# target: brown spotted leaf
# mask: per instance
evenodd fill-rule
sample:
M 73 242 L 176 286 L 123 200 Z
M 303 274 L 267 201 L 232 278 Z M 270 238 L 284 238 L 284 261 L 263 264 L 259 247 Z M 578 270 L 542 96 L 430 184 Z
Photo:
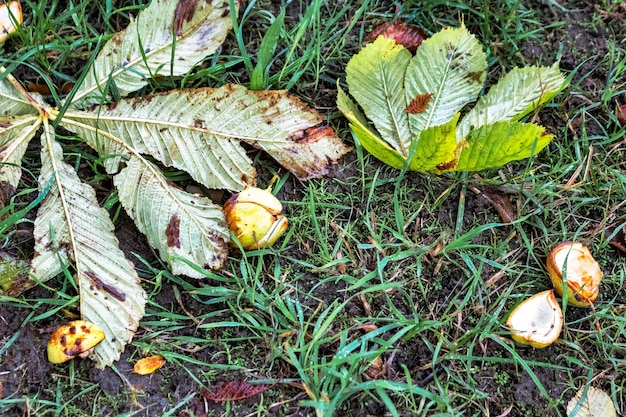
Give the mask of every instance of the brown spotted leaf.
M 229 10 L 229 0 L 155 0 L 133 20 L 126 29 L 118 33 L 105 44 L 91 67 L 87 69 L 87 76 L 73 98 L 73 106 L 78 108 L 101 103 L 103 98 L 108 99 L 110 95 L 106 88 L 113 81 L 117 92 L 123 97 L 145 86 L 150 78 L 156 76 L 173 76 L 185 74 L 200 61 L 217 50 L 224 41 L 232 26 Z M 235 0 L 236 7 L 239 2 Z
M 41 193 L 45 187 L 50 187 L 38 211 L 34 231 L 36 254 L 31 264 L 31 274 L 42 282 L 62 272 L 62 265 L 72 260 L 74 264 L 75 278 L 80 294 L 80 307 L 82 319 L 93 323 L 105 332 L 105 340 L 90 354 L 100 368 L 118 359 L 125 346 L 132 338 L 144 313 L 146 295 L 139 283 L 139 279 L 133 266 L 125 257 L 114 234 L 114 228 L 107 211 L 99 206 L 93 188 L 81 182 L 73 168 L 64 162 L 62 148 L 55 139 L 54 130 L 46 121 L 41 139 L 42 145 L 41 155 L 42 165 L 39 181 Z
M 150 154 L 163 164 L 185 170 L 196 180 L 209 188 L 241 190 L 245 184 L 254 185 L 255 170 L 240 144 L 241 140 L 266 151 L 286 168 L 302 179 L 323 176 L 330 165 L 349 150 L 330 127 L 320 125 L 324 117 L 297 98 L 289 95 L 286 91 L 253 91 L 239 85 L 226 85 L 222 87 L 174 91 L 121 101 L 93 112 L 87 111 L 66 112 L 63 126 L 78 134 L 103 155 L 120 155 L 106 159 L 105 165 L 110 173 L 116 173 L 124 156 L 133 153 Z
M 428 36 L 426 32 L 418 26 L 405 24 L 401 19 L 399 19 L 393 22 L 387 22 L 382 24 L 373 30 L 365 39 L 366 43 L 374 40 L 379 36 L 383 36 L 394 40 L 398 44 L 403 46 L 409 50 L 414 52 Z

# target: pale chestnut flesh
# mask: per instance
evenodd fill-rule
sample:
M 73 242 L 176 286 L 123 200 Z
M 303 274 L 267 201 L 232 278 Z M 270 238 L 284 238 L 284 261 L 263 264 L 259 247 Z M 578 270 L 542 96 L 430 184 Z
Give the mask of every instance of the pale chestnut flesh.
M 549 254 L 547 261 L 547 269 L 555 289 L 559 295 L 564 296 L 567 294 L 568 303 L 575 306 L 582 307 L 588 306 L 596 300 L 599 294 L 599 286 L 603 276 L 602 271 L 590 252 L 589 248 L 578 242 L 564 242 L 554 247 Z M 568 289 L 564 292 L 564 286 Z
M 4 42 L 9 35 L 17 31 L 17 26 L 21 24 L 23 19 L 21 6 L 19 1 L 11 1 L 11 2 L 0 5 L 0 42 Z
M 83 320 L 76 320 L 61 326 L 52 334 L 48 343 L 47 350 L 48 360 L 52 363 L 62 363 L 81 355 L 87 353 L 103 340 L 105 336 L 104 331 L 94 324 Z
M 224 206 L 224 212 L 229 228 L 243 249 L 255 249 L 272 246 L 288 228 L 288 221 L 286 217 L 280 214 L 282 210 L 282 205 L 278 199 L 272 195 L 269 189 L 265 190 L 254 187 L 247 187 L 242 192 L 233 195 Z M 237 246 L 237 241 L 232 241 L 231 246 Z
M 557 340 L 561 332 L 563 324 L 563 316 L 562 311 L 553 290 L 547 290 L 534 295 L 521 303 L 511 312 L 506 322 L 506 324 L 512 332 L 511 336 L 513 340 L 521 344 L 530 345 L 534 347 L 541 348 L 549 346 Z

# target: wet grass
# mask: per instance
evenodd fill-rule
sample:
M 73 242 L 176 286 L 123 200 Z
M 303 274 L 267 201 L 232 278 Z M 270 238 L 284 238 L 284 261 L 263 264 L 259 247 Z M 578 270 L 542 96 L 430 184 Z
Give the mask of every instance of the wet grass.
M 624 226 L 626 193 L 624 129 L 617 124 L 614 107 L 626 99 L 626 44 L 607 30 L 606 53 L 598 60 L 578 53 L 571 86 L 534 117 L 557 136 L 549 147 L 533 159 L 478 173 L 434 176 L 396 171 L 378 162 L 355 142 L 334 104 L 336 79 L 343 81 L 344 66 L 374 26 L 399 16 L 431 33 L 462 21 L 485 44 L 492 78 L 517 65 L 550 64 L 569 47 L 552 43 L 568 23 L 557 3 L 531 7 L 525 2 L 405 2 L 397 8 L 384 2 L 287 2 L 283 23 L 278 2 L 250 1 L 238 18 L 236 28 L 220 52 L 183 78 L 155 80 L 140 93 L 236 82 L 249 85 L 255 72 L 259 86 L 288 90 L 319 107 L 342 136 L 356 148 L 329 177 L 302 183 L 259 155 L 256 162 L 265 186 L 275 174 L 274 191 L 283 201 L 291 226 L 276 247 L 242 254 L 234 250 L 225 269 L 207 272 L 205 281 L 174 276 L 159 263 L 136 257 L 149 301 L 141 327 L 123 359 L 108 373 L 120 388 L 112 391 L 95 382 L 89 361 L 52 367 L 54 374 L 38 392 L 27 378 L 21 392 L 4 392 L 0 412 L 36 415 L 194 415 L 202 387 L 211 391 L 227 380 L 244 380 L 272 388 L 251 400 L 210 403 L 211 415 L 286 415 L 297 410 L 309 415 L 413 415 L 417 416 L 566 415 L 565 405 L 581 386 L 592 385 L 607 391 L 619 411 L 626 409 L 625 381 L 626 325 L 625 260 L 610 246 L 605 231 Z M 139 1 L 116 9 L 111 2 L 81 2 L 70 7 L 57 2 L 23 2 L 27 18 L 23 30 L 3 47 L 2 64 L 31 82 L 45 84 L 58 92 L 63 82 L 75 82 L 89 56 L 143 6 Z M 542 350 L 514 345 L 503 323 L 509 310 L 530 295 L 551 287 L 544 265 L 546 253 L 556 242 L 579 239 L 590 247 L 605 273 L 601 296 L 594 309 L 565 308 L 565 328 L 557 344 Z M 19 309 L 24 315 L 17 333 L 3 337 L 0 358 L 4 364 L 24 329 L 41 326 L 76 310 L 77 297 L 68 273 L 45 285 L 47 295 L 34 299 L 29 292 L 16 298 L 0 297 L 3 308 Z M 20 223 L 31 222 L 34 208 L 16 198 L 4 204 L 0 233 L 5 246 L 14 244 Z M 137 358 L 161 353 L 168 362 L 149 383 L 129 371 Z M 70 153 L 86 163 L 91 185 L 110 188 L 90 153 L 76 143 Z M 484 193 L 496 194 L 509 200 L 516 220 L 506 225 Z M 620 5 L 605 3 L 581 25 L 590 31 L 600 23 L 622 27 L 605 16 Z M 120 210 L 113 193 L 106 202 L 113 214 Z M 12 370 L 0 365 L 0 381 Z M 189 389 L 172 389 L 182 379 Z M 530 45 L 543 51 L 530 56 Z

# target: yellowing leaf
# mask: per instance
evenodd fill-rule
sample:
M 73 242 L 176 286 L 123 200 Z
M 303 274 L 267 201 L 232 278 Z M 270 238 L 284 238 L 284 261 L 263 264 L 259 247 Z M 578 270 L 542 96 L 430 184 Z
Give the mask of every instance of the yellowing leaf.
M 505 121 L 487 125 L 471 131 L 466 140 L 458 145 L 461 149 L 459 161 L 454 170 L 461 171 L 474 171 L 497 167 L 512 161 L 528 158 L 542 150 L 551 140 L 553 135 L 545 133 L 544 127 L 533 124 L 510 121 Z
M 417 148 L 410 165 L 410 169 L 417 171 L 429 171 L 437 169 L 441 165 L 454 160 L 457 145 L 456 134 L 456 125 L 459 116 L 458 114 L 445 124 L 431 127 L 422 131 L 418 140 Z
M 162 355 L 156 355 L 144 358 L 137 361 L 134 366 L 133 371 L 138 374 L 143 375 L 147 375 L 153 373 L 164 365 L 166 361 Z
M 389 145 L 406 158 L 409 145 L 414 136 L 409 129 L 408 117 L 405 111 L 408 104 L 404 89 L 404 73 L 412 57 L 408 50 L 391 39 L 379 36 L 374 42 L 366 46 L 350 60 L 346 68 L 346 78 L 351 94 L 362 108 L 366 115 Z
M 590 386 L 590 387 L 582 386 L 575 396 L 570 400 L 567 406 L 567 413 L 568 417 L 616 417 L 617 415 L 615 407 L 610 397 L 604 391 Z
M 543 128 L 534 124 L 513 123 L 555 96 L 567 83 L 556 64 L 550 67 L 531 67 L 513 70 L 485 94 L 457 125 L 456 122 L 464 107 L 477 99 L 483 90 L 487 67 L 486 56 L 480 43 L 462 24 L 460 28 L 446 28 L 421 43 L 413 58 L 407 50 L 390 39 L 381 36 L 352 57 L 345 70 L 349 91 L 363 111 L 364 117 L 355 104 L 339 89 L 337 101 L 338 108 L 350 122 L 351 130 L 367 150 L 382 161 L 396 168 L 402 168 L 410 151 L 415 155 L 408 169 L 438 173 L 450 171 L 474 171 L 500 166 L 512 161 L 527 158 L 543 149 L 554 136 L 543 133 Z M 449 132 L 448 127 L 440 128 L 455 120 L 456 133 Z M 451 138 L 455 138 L 456 144 L 452 150 Z
M 337 104 L 338 108 L 349 121 L 353 134 L 366 150 L 380 160 L 395 168 L 402 168 L 407 158 L 401 154 L 390 146 L 380 137 L 376 131 L 372 129 L 367 120 L 355 104 L 344 92 L 338 85 L 338 89 Z

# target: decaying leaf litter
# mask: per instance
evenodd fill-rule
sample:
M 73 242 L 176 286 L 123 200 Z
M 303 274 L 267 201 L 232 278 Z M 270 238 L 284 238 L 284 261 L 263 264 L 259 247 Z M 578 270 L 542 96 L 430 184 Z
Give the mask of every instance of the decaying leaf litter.
M 146 297 L 133 266 L 120 250 L 107 212 L 99 206 L 94 193 L 63 160 L 62 148 L 56 139 L 54 124 L 73 132 L 105 158 L 104 166 L 113 179 L 120 201 L 131 218 L 175 274 L 203 279 L 202 267 L 215 269 L 222 266 L 226 258 L 229 233 L 221 208 L 203 196 L 189 193 L 170 183 L 148 156 L 165 165 L 184 170 L 205 187 L 239 190 L 247 184 L 254 185 L 255 170 L 239 141 L 264 150 L 302 179 L 321 176 L 327 168 L 348 150 L 331 128 L 319 125 L 324 118 L 298 99 L 282 91 L 251 91 L 242 86 L 228 85 L 215 89 L 181 90 L 111 102 L 113 90 L 118 97 L 124 97 L 146 85 L 149 77 L 182 75 L 220 46 L 231 27 L 229 6 L 227 1 L 201 2 L 157 1 L 148 6 L 127 28 L 108 41 L 85 73 L 85 77 L 61 104 L 61 109 L 51 107 L 36 94 L 27 92 L 11 74 L 4 74 L 1 87 L 4 106 L 1 136 L 3 141 L 3 181 L 16 190 L 21 174 L 21 161 L 29 142 L 42 126 L 42 169 L 39 180 L 41 193 L 46 193 L 35 221 L 35 255 L 29 272 L 34 282 L 44 282 L 61 273 L 71 259 L 80 296 L 82 318 L 105 330 L 106 340 L 96 347 L 92 357 L 101 368 L 116 360 L 132 337 L 144 312 Z
M 92 273 L 88 273 L 87 276 L 90 276 L 91 279 L 94 284 L 98 289 L 103 290 L 103 289 L 110 294 L 111 294 L 111 292 L 105 289 L 107 288 L 111 289 L 112 288 L 116 288 L 108 284 L 104 283 L 100 280 L 99 282 L 99 278 L 98 275 L 96 275 Z M 95 143 L 99 140 L 99 135 L 106 134 L 106 129 L 101 129 L 101 127 L 97 125 L 97 128 L 93 130 L 95 133 L 96 138 L 94 139 L 94 143 Z M 171 233 L 174 229 L 178 230 L 179 226 L 177 224 L 174 228 L 172 225 L 173 224 L 171 218 L 166 229 L 166 235 L 168 230 Z M 52 136 L 53 136 L 54 132 L 51 128 L 49 131 L 47 128 L 48 132 L 47 135 Z M 116 297 L 114 295 L 114 298 L 123 298 L 120 294 L 119 292 Z M 172 240 L 171 236 L 169 236 L 171 237 L 167 240 L 171 242 Z M 143 148 L 138 148 L 140 149 L 144 152 L 148 152 L 144 150 L 143 149 Z M 133 154 L 130 154 L 131 158 L 132 158 Z M 116 171 L 110 170 L 114 173 Z M 70 111 L 70 117 L 71 115 L 71 109 Z M 141 115 L 137 116 L 141 118 Z M 126 170 L 126 167 L 122 168 Z M 115 293 L 115 290 L 113 290 L 113 293 Z M 327 131 L 328 130 L 323 128 L 323 129 Z M 45 125 L 45 120 L 43 122 Z M 94 281 L 94 276 L 96 277 Z M 132 105 L 129 107 L 133 107 Z M 73 123 L 71 121 L 69 123 Z M 116 151 L 119 149 L 115 149 Z M 42 154 L 42 158 L 43 160 L 43 156 Z M 112 117 L 115 118 L 115 116 Z M 201 127 L 204 128 L 204 126 Z M 118 116 L 119 118 L 119 113 Z

